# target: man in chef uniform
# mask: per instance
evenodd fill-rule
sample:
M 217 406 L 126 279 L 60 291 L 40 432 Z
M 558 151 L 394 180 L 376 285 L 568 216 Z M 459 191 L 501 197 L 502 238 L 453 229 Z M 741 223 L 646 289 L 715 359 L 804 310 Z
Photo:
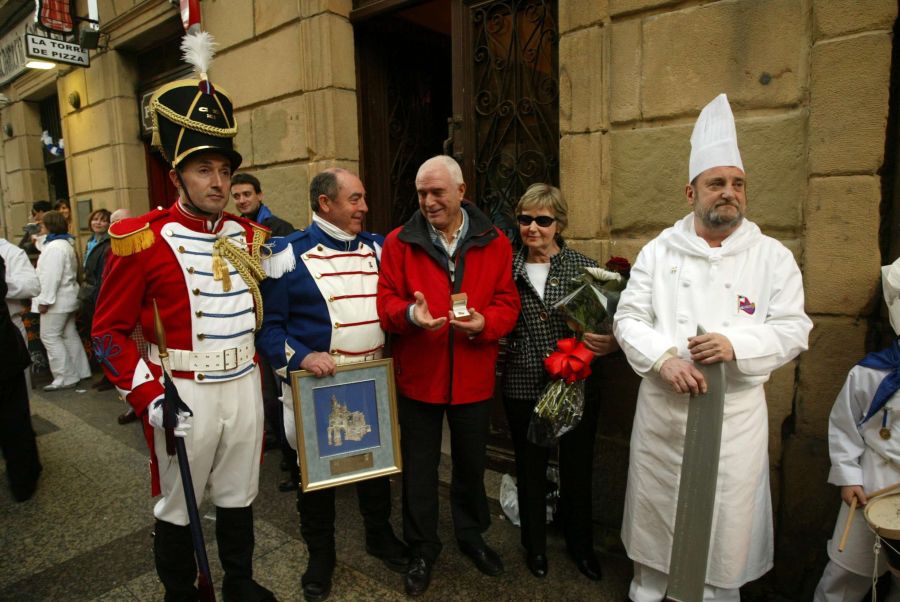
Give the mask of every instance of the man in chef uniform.
M 868 502 L 865 494 L 900 482 L 900 422 L 893 412 L 900 407 L 896 393 L 900 388 L 900 339 L 895 338 L 890 347 L 867 355 L 850 371 L 831 411 L 829 425 L 829 448 L 832 464 L 828 482 L 841 487 L 842 503 L 832 539 L 828 543 L 827 551 L 830 559 L 815 592 L 814 602 L 858 602 L 871 590 L 873 570 L 880 576 L 888 570 L 885 550 L 875 559 L 873 549 L 876 537 L 860 515 L 853 520 L 843 552 L 837 550 L 849 513 L 849 505 L 855 496 L 860 509 Z M 892 264 L 882 268 L 882 284 L 893 331 L 900 336 L 900 258 Z M 900 579 L 892 573 L 892 582 L 888 601 L 900 601 Z
M 634 370 L 643 377 L 638 398 L 632 436 L 622 536 L 628 555 L 634 562 L 634 577 L 629 590 L 630 599 L 639 602 L 663 600 L 666 591 L 690 397 L 707 391 L 707 384 L 696 364 L 725 363 L 725 399 L 721 449 L 704 600 L 738 600 L 740 586 L 765 574 L 773 565 L 773 542 L 768 454 L 767 411 L 763 386 L 772 371 L 788 363 L 807 347 L 811 322 L 805 314 L 801 274 L 790 251 L 746 218 L 746 178 L 738 147 L 733 115 L 724 93 L 705 106 L 694 128 L 685 197 L 692 211 L 641 249 L 615 315 L 614 332 Z M 696 335 L 698 324 L 709 334 Z

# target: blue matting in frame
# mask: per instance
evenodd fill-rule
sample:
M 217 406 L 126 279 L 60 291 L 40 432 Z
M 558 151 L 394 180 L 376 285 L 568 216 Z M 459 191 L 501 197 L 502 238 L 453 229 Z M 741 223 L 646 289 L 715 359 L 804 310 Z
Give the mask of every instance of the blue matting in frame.
M 321 458 L 376 448 L 381 444 L 375 380 L 363 380 L 357 382 L 313 387 L 313 403 L 316 416 L 318 453 Z

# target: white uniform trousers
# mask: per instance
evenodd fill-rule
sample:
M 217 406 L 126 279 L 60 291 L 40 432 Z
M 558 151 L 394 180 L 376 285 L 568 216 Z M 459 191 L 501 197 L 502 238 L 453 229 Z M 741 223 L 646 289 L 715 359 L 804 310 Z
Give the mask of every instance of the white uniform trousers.
M 206 384 L 180 378 L 174 380 L 180 396 L 194 414 L 189 420 L 192 426 L 184 439 L 189 461 L 195 496 L 199 507 L 208 486 L 211 501 L 218 507 L 241 508 L 249 506 L 257 496 L 262 447 L 264 417 L 259 371 L 253 368 L 248 374 L 236 379 L 220 383 Z M 189 522 L 177 456 L 167 457 L 164 430 L 154 429 L 155 452 L 159 462 L 162 497 L 154 506 L 154 517 L 176 525 L 186 526 Z
M 48 312 L 40 315 L 40 338 L 46 350 L 50 369 L 53 376 L 53 385 L 68 385 L 75 384 L 80 380 L 91 376 L 90 366 L 83 346 L 75 325 L 75 313 L 52 313 Z
M 635 602 L 662 602 L 665 598 L 667 587 L 668 575 L 651 567 L 635 562 L 634 567 L 634 576 L 629 589 L 629 599 Z M 704 587 L 703 602 L 731 602 L 740 600 L 740 588 L 729 589 L 712 586 L 707 584 Z
M 844 568 L 833 561 L 829 561 L 817 586 L 814 595 L 814 602 L 859 602 L 871 590 L 873 582 L 872 577 L 859 575 Z M 890 591 L 884 602 L 900 602 L 900 580 L 897 576 L 892 574 Z
M 857 510 L 857 515 L 852 523 L 843 552 L 837 550 L 849 513 L 849 507 L 842 502 L 832 537 L 826 546 L 830 559 L 816 588 L 814 595 L 814 602 L 859 602 L 872 588 L 872 574 L 883 575 L 888 569 L 886 550 L 883 545 L 876 561 L 873 549 L 876 537 L 862 515 L 862 509 Z M 890 593 L 886 599 L 890 602 L 900 602 L 900 579 L 893 575 Z

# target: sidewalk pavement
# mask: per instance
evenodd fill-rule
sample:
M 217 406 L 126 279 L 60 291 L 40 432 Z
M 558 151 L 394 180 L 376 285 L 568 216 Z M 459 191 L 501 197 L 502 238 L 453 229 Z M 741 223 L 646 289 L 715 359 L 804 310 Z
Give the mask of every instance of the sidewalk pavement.
M 163 591 L 154 571 L 152 557 L 153 500 L 149 497 L 149 472 L 145 445 L 138 423 L 119 426 L 115 417 L 125 408 L 114 391 L 74 390 L 45 393 L 38 388 L 31 393 L 31 408 L 44 470 L 34 497 L 26 503 L 15 503 L 5 485 L 5 466 L 0 463 L 0 550 L 0 601 L 162 601 Z M 553 532 L 548 540 L 549 576 L 539 581 L 526 570 L 518 529 L 501 515 L 496 499 L 492 501 L 492 525 L 484 538 L 503 558 L 507 570 L 495 579 L 483 575 L 458 551 L 453 540 L 449 507 L 444 495 L 441 506 L 441 535 L 445 548 L 434 569 L 432 584 L 423 600 L 584 600 L 620 602 L 625 599 L 631 564 L 620 556 L 599 554 L 605 577 L 598 583 L 585 579 L 566 556 L 563 538 Z M 308 559 L 300 534 L 294 493 L 279 493 L 276 486 L 286 477 L 280 470 L 278 451 L 266 454 L 260 476 L 260 493 L 254 505 L 256 542 L 254 561 L 255 578 L 283 601 L 302 600 L 299 581 Z M 337 494 L 337 566 L 330 600 L 405 600 L 401 576 L 387 570 L 378 560 L 365 553 L 362 523 L 353 487 L 341 487 Z M 201 512 L 214 583 L 222 583 L 214 536 L 214 507 L 204 502 Z M 401 535 L 399 479 L 393 480 L 395 533 Z M 498 497 L 496 473 L 489 478 L 491 498 Z M 449 475 L 449 462 L 444 462 L 441 475 Z

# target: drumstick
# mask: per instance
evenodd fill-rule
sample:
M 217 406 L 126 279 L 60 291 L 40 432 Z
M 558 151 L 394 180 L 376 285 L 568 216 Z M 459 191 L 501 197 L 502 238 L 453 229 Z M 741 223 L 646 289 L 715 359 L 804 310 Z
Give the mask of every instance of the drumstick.
M 854 496 L 850 506 L 850 509 L 845 527 L 840 540 L 838 548 L 838 552 L 843 552 L 857 506 L 858 498 Z M 867 495 L 867 499 L 871 499 L 894 491 L 900 488 L 900 482 L 894 484 L 875 491 Z
M 875 491 L 870 494 L 867 494 L 867 499 L 871 499 L 894 491 L 900 488 L 900 482 L 894 484 L 884 488 Z
M 838 552 L 843 552 L 846 543 L 857 506 L 858 498 L 854 496 L 851 503 L 848 518 L 841 538 L 838 547 Z

